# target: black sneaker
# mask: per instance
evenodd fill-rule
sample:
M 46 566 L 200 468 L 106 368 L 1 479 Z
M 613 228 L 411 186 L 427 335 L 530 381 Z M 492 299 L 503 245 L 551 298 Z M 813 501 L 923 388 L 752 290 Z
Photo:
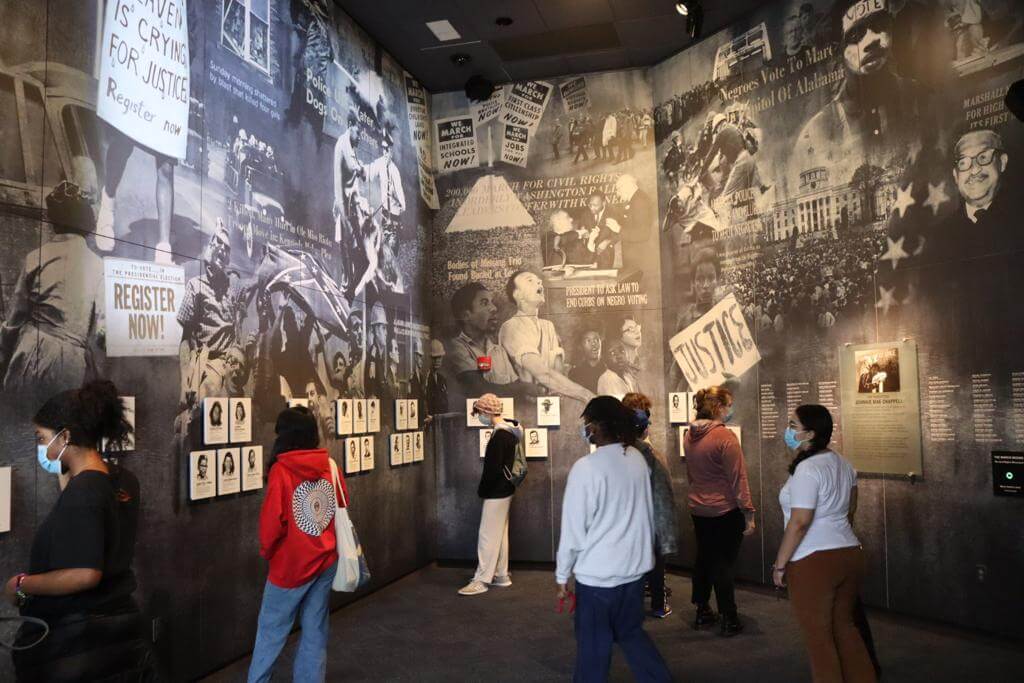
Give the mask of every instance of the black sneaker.
M 697 605 L 697 610 L 694 625 L 694 629 L 701 629 L 715 624 L 718 620 L 718 616 L 708 605 L 704 604 L 705 605 Z
M 731 637 L 741 633 L 744 627 L 743 624 L 736 615 L 723 615 L 721 626 L 720 635 L 724 637 Z

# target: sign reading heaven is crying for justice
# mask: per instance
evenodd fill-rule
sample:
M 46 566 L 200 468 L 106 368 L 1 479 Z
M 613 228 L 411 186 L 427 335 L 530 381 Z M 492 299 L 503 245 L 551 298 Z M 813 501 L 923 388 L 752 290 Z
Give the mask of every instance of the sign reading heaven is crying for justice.
M 721 384 L 730 377 L 738 377 L 759 362 L 761 357 L 745 320 L 740 306 L 734 295 L 730 294 L 695 322 L 669 340 L 670 348 L 692 391 Z
M 126 0 L 108 0 L 105 13 L 97 103 L 98 116 L 137 142 L 161 154 L 182 160 L 186 157 L 190 95 L 190 66 L 186 0 L 167 0 L 163 2 L 130 2 Z
M 104 294 L 107 331 L 106 352 L 108 357 L 151 356 L 178 356 L 182 330 L 176 316 L 185 291 L 184 269 L 177 266 L 114 258 L 104 258 Z

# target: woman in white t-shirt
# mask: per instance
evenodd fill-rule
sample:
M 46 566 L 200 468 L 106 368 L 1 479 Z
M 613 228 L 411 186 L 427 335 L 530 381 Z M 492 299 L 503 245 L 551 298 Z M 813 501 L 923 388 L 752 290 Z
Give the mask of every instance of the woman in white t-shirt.
M 855 622 L 855 611 L 864 572 L 863 551 L 850 523 L 858 502 L 856 472 L 845 458 L 828 448 L 833 432 L 833 418 L 824 406 L 803 404 L 794 411 L 785 435 L 786 444 L 798 454 L 789 467 L 790 476 L 780 492 L 779 499 L 784 515 L 785 530 L 773 570 L 773 582 L 780 588 L 788 585 L 790 600 L 804 637 L 810 658 L 814 682 L 875 682 L 876 676 L 867 649 Z

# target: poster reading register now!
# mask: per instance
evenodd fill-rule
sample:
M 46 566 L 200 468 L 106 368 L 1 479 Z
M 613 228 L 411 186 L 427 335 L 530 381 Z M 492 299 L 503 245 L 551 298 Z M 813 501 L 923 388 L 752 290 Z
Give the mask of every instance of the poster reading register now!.
M 106 5 L 100 55 L 100 74 L 97 97 L 97 115 L 135 141 L 160 154 L 179 159 L 186 158 L 190 96 L 190 65 L 186 0 L 147 3 L 124 0 L 109 0 Z

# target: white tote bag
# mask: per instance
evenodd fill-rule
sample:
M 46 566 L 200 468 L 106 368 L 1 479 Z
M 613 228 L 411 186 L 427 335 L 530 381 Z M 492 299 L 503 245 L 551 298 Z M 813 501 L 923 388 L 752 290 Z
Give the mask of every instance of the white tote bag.
M 348 502 L 344 497 L 345 492 L 339 481 L 337 466 L 332 458 L 328 458 L 332 472 L 333 482 L 338 493 L 343 497 L 336 509 L 334 520 L 338 555 L 335 577 L 332 584 L 332 590 L 340 592 L 353 592 L 369 581 L 370 575 L 355 528 L 350 519 L 347 508 Z

